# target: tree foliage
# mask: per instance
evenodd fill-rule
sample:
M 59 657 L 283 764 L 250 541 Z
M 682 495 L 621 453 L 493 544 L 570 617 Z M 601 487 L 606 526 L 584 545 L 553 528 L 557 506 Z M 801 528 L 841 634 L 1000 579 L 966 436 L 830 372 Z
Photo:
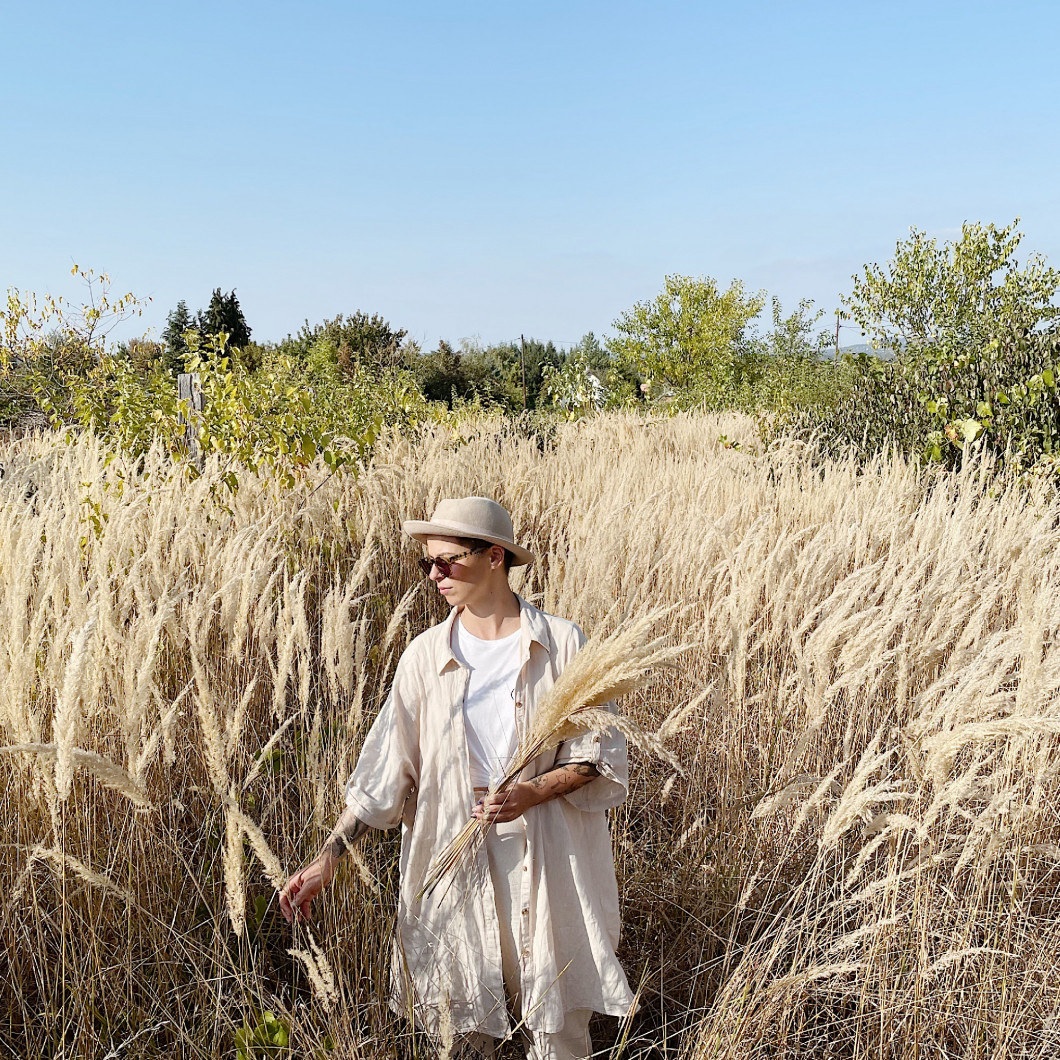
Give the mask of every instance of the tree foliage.
M 839 409 L 817 409 L 803 418 L 825 437 L 848 443 L 865 453 L 891 447 L 948 465 L 958 464 L 969 443 L 988 445 L 1016 469 L 1055 464 L 1060 432 L 1060 402 L 1057 395 L 1057 357 L 1060 350 L 1054 299 L 1060 287 L 1060 274 L 1035 254 L 1022 266 L 1015 257 L 1022 238 L 1015 222 L 1007 227 L 966 223 L 958 240 L 941 244 L 913 228 L 909 238 L 898 243 L 894 257 L 886 266 L 868 265 L 845 300 L 848 311 L 877 345 L 892 348 L 895 358 L 890 362 L 865 354 L 847 358 L 853 375 L 848 399 Z
M 336 362 L 342 372 L 353 377 L 361 367 L 390 369 L 400 367 L 409 353 L 406 330 L 395 328 L 380 315 L 358 311 L 349 315 L 341 314 L 312 326 L 307 319 L 295 337 L 290 337 L 280 346 L 285 354 L 304 360 L 318 343 L 326 342 L 334 349 Z
M 69 377 L 89 372 L 105 348 L 107 338 L 116 327 L 133 317 L 140 316 L 150 299 L 137 298 L 130 292 L 118 294 L 112 291 L 110 276 L 74 264 L 70 272 L 84 283 L 85 297 L 80 303 L 49 295 L 41 297 L 12 287 L 7 290 L 6 304 L 0 312 L 0 420 L 11 422 L 26 414 L 40 415 L 40 393 Z
M 223 294 L 220 288 L 214 288 L 207 309 L 199 315 L 199 331 L 204 336 L 215 336 L 223 334 L 227 336 L 226 347 L 239 349 L 249 344 L 251 331 L 245 319 L 234 289 L 227 294 Z
M 183 372 L 188 349 L 185 333 L 194 329 L 194 321 L 185 300 L 181 299 L 175 308 L 167 316 L 166 325 L 161 337 L 165 347 L 165 362 L 168 369 L 174 372 Z
M 747 367 L 745 331 L 764 306 L 764 294 L 746 292 L 742 281 L 734 280 L 724 292 L 713 277 L 666 276 L 663 291 L 652 301 L 639 302 L 613 322 L 618 335 L 610 344 L 610 350 L 646 379 L 652 391 L 717 393 L 719 397 L 740 384 Z
M 269 473 L 282 484 L 291 484 L 299 471 L 318 459 L 333 469 L 365 457 L 378 434 L 386 427 L 414 427 L 435 413 L 408 372 L 363 364 L 343 371 L 336 346 L 321 337 L 297 360 L 274 348 L 265 349 L 261 369 L 253 370 L 231 352 L 228 325 L 234 322 L 219 315 L 239 307 L 234 298 L 215 291 L 210 327 L 221 323 L 221 331 L 204 334 L 187 323 L 186 304 L 170 315 L 169 340 L 183 344 L 179 367 L 197 373 L 205 407 L 195 416 L 178 398 L 175 377 L 159 344 L 135 339 L 110 349 L 105 338 L 116 323 L 141 310 L 143 303 L 131 295 L 111 296 L 108 277 L 85 273 L 89 299 L 78 309 L 51 297 L 41 301 L 12 289 L 0 318 L 0 394 L 10 393 L 43 409 L 57 428 L 72 425 L 92 430 L 133 454 L 160 444 L 176 456 L 183 454 L 189 421 L 202 453 L 218 455 L 231 469 L 223 479 L 234 488 L 237 466 Z
M 1060 273 L 1048 266 L 1041 255 L 1031 255 L 1025 265 L 1020 266 L 1015 255 L 1023 239 L 1017 220 L 1004 228 L 976 223 L 963 223 L 960 239 L 942 244 L 913 227 L 908 238 L 897 243 L 894 258 L 885 266 L 869 265 L 855 278 L 852 294 L 843 299 L 849 314 L 877 346 L 905 352 L 920 360 L 933 359 L 936 351 L 982 347 L 999 335 L 1028 332 L 1055 318 L 1060 310 L 1053 302 L 1060 286 Z

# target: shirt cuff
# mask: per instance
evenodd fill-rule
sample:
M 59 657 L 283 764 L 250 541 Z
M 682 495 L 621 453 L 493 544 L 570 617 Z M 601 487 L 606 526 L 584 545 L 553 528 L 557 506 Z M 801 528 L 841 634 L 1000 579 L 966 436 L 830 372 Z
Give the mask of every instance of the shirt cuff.
M 562 744 L 557 752 L 554 767 L 580 762 L 594 765 L 600 774 L 581 787 L 562 796 L 570 805 L 584 812 L 601 812 L 619 805 L 625 800 L 628 790 L 628 767 L 625 738 L 613 728 L 604 733 L 588 733 Z
M 392 807 L 383 808 L 366 797 L 364 793 L 351 786 L 347 786 L 345 793 L 345 805 L 352 810 L 357 819 L 372 828 L 382 830 L 395 828 L 401 823 L 403 814 L 403 806 L 397 807 L 396 814 Z

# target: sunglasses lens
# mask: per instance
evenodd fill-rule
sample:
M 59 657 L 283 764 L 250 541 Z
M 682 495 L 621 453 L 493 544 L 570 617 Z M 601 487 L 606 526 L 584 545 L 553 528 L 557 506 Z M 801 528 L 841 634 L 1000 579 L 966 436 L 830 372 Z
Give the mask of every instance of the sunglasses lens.
M 418 565 L 420 569 L 426 577 L 431 576 L 432 568 L 436 567 L 443 579 L 449 578 L 451 574 L 451 568 L 449 562 L 444 559 L 419 558 Z

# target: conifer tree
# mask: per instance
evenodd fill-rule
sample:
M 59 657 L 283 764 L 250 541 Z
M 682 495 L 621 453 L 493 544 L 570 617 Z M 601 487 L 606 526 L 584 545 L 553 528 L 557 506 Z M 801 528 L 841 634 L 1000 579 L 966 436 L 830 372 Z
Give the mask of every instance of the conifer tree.
M 199 314 L 204 333 L 213 335 L 223 332 L 228 335 L 228 346 L 235 348 L 245 347 L 250 341 L 251 331 L 245 319 L 234 290 L 225 295 L 220 288 L 214 288 L 208 308 Z
M 195 330 L 196 326 L 188 309 L 185 300 L 181 299 L 174 310 L 168 313 L 166 327 L 162 334 L 162 339 L 165 345 L 165 366 L 176 373 L 184 371 L 185 359 L 187 352 L 187 344 L 184 336 L 186 331 Z

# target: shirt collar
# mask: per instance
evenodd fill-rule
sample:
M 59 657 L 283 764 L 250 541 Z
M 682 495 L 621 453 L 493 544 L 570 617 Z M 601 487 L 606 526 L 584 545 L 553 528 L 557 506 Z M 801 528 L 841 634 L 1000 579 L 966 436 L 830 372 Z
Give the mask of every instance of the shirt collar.
M 524 663 L 529 659 L 531 643 L 537 643 L 548 653 L 550 649 L 550 640 L 546 618 L 542 611 L 516 594 L 520 609 L 520 646 L 521 658 Z M 443 673 L 450 663 L 457 663 L 451 644 L 453 626 L 461 608 L 454 607 L 448 617 L 436 627 L 439 632 L 435 655 L 436 668 L 439 674 Z

